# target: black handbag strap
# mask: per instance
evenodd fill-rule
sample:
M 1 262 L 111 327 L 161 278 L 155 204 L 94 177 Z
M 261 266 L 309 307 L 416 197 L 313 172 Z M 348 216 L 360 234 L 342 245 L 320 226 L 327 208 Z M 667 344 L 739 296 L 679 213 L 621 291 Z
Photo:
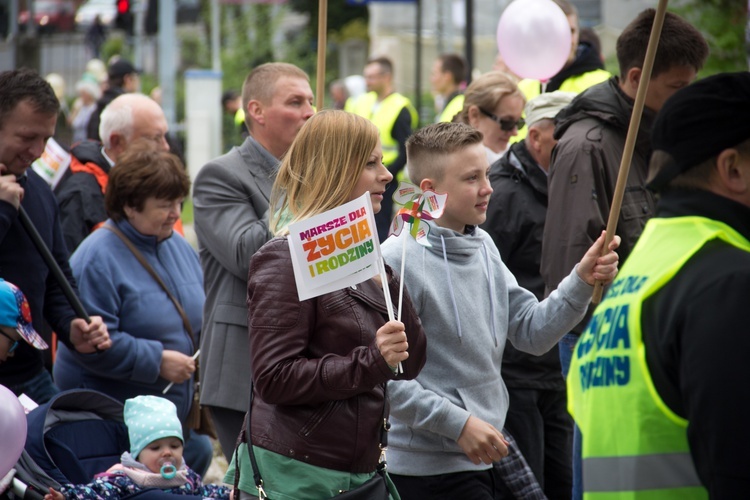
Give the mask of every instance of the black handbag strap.
M 254 385 L 251 380 L 249 407 L 245 417 L 245 424 L 240 434 L 235 451 L 235 461 L 234 496 L 235 500 L 239 498 L 239 487 L 238 489 L 240 475 L 239 458 L 239 445 L 243 440 L 244 434 L 244 441 L 247 445 L 249 455 L 253 471 L 253 476 L 255 485 L 258 490 L 260 499 L 268 497 L 263 488 L 263 481 L 254 453 L 251 440 L 251 422 L 252 404 L 254 396 Z M 390 429 L 390 424 L 388 420 L 388 415 L 387 382 L 383 384 L 383 393 L 384 399 L 379 447 L 381 451 L 381 459 L 387 447 L 387 434 Z M 382 458 L 377 467 L 377 472 L 382 474 L 386 467 L 386 461 Z
M 115 226 L 105 223 L 102 227 L 109 230 L 118 236 L 139 262 L 166 293 L 174 305 L 181 317 L 184 327 L 189 334 L 194 348 L 196 339 L 189 320 L 182 306 L 166 285 L 162 279 L 148 262 L 143 255 L 120 229 Z

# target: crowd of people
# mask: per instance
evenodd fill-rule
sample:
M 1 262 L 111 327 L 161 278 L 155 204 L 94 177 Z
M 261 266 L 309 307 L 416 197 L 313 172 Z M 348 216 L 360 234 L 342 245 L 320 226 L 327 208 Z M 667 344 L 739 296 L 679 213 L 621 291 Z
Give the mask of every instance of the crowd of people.
M 367 92 L 348 97 L 344 83 L 334 110 L 314 110 L 309 75 L 291 63 L 269 62 L 251 69 L 239 93 L 226 92 L 222 102 L 245 132 L 242 143 L 203 166 L 192 183 L 170 143 L 165 114 L 154 100 L 136 92 L 139 72 L 126 60 L 112 61 L 106 91 L 84 78 L 77 87 L 81 100 L 71 119 L 76 139 L 71 165 L 54 190 L 30 166 L 53 135 L 61 104 L 50 83 L 28 69 L 0 72 L 0 384 L 43 404 L 61 390 L 86 387 L 122 401 L 131 446 L 121 462 L 84 484 L 49 490 L 47 498 L 119 498 L 150 485 L 171 492 L 212 498 L 230 498 L 229 486 L 202 485 L 213 450 L 206 432 L 191 419 L 201 406 L 208 411 L 229 467 L 224 483 L 234 485 L 234 499 L 330 498 L 346 492 L 361 498 L 419 499 L 741 498 L 750 486 L 745 422 L 750 394 L 741 382 L 746 328 L 739 305 L 750 287 L 750 73 L 720 74 L 692 83 L 708 56 L 708 45 L 696 27 L 669 11 L 664 20 L 616 233 L 608 238 L 605 231 L 655 13 L 648 8 L 623 29 L 616 46 L 619 75 L 606 73 L 595 43 L 580 39 L 576 8 L 558 0 L 574 35 L 567 64 L 547 83 L 522 79 L 499 67 L 466 83 L 467 64 L 456 54 L 442 54 L 433 64 L 431 81 L 440 107 L 435 123 L 419 128 L 416 112 L 407 97 L 395 91 L 393 63 L 386 56 L 368 59 L 363 71 Z M 290 227 L 368 194 L 385 263 L 385 273 L 354 285 L 300 301 L 289 242 Z M 447 196 L 437 220 L 423 220 L 426 236 L 388 236 L 398 180 Z M 192 190 L 197 252 L 181 234 L 181 205 Z M 34 225 L 60 273 L 41 255 L 24 219 Z M 598 307 L 590 302 L 596 282 L 605 284 L 605 300 Z M 60 340 L 50 371 L 43 350 Z M 81 300 L 87 319 L 69 301 L 69 291 Z

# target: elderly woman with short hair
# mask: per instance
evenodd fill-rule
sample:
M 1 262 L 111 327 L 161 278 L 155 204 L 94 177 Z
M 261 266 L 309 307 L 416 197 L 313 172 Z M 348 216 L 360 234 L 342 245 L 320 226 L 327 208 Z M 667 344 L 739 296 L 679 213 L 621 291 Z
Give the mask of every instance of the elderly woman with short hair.
M 140 395 L 161 395 L 169 383 L 174 384 L 164 396 L 176 404 L 181 422 L 185 424 L 193 399 L 193 376 L 196 366 L 192 357 L 199 344 L 204 296 L 201 267 L 196 251 L 172 228 L 179 218 L 183 200 L 189 194 L 190 182 L 178 157 L 160 150 L 147 141 L 136 141 L 118 160 L 117 167 L 111 171 L 105 197 L 105 204 L 109 218 L 102 227 L 84 240 L 71 257 L 71 266 L 79 287 L 81 300 L 89 313 L 102 316 L 109 329 L 113 346 L 108 351 L 88 356 L 84 361 L 73 357 L 65 346 L 60 346 L 54 368 L 55 380 L 61 389 L 86 388 L 100 391 L 122 401 Z M 211 460 L 211 447 L 207 437 L 194 434 L 186 440 L 185 461 L 203 476 Z M 139 260 L 137 252 L 164 283 L 159 283 Z M 180 312 L 163 287 L 167 288 L 185 313 Z

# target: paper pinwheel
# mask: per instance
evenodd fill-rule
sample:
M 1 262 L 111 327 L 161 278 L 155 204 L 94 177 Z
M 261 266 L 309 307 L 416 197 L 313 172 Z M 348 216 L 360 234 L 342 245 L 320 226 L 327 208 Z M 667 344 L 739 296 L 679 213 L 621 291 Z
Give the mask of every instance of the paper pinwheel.
M 419 243 L 424 246 L 431 246 L 427 238 L 429 226 L 423 222 L 441 217 L 444 210 L 447 194 L 440 194 L 430 190 L 422 191 L 414 185 L 401 181 L 393 197 L 394 204 L 401 205 L 391 224 L 390 234 L 399 236 L 405 225 L 409 224 L 409 233 Z

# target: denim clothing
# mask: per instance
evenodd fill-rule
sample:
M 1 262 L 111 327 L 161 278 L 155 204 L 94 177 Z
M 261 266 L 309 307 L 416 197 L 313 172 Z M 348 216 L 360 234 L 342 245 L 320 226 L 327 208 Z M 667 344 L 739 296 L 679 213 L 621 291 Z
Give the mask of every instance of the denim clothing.
M 99 391 L 121 401 L 140 395 L 162 396 L 175 403 L 180 421 L 184 423 L 192 403 L 193 379 L 173 386 L 164 396 L 162 391 L 170 382 L 159 375 L 163 350 L 174 350 L 191 357 L 199 342 L 190 337 L 176 308 L 162 288 L 114 233 L 101 228 L 84 240 L 71 257 L 71 265 L 81 288 L 81 300 L 90 314 L 100 315 L 106 323 L 113 345 L 107 351 L 88 357 L 84 363 L 72 358 L 70 350 L 63 346 L 59 349 L 54 369 L 55 381 L 62 390 L 82 387 Z M 125 220 L 115 223 L 109 219 L 106 224 L 115 224 L 132 242 L 159 275 L 184 309 L 196 337 L 200 336 L 204 296 L 201 271 L 197 254 L 183 237 L 173 232 L 172 236 L 158 243 L 154 236 L 144 236 Z
M 189 467 L 197 472 L 201 477 L 205 475 L 209 468 L 213 457 L 213 448 L 209 436 L 198 434 L 189 430 L 184 430 L 184 447 L 183 458 L 185 462 Z
M 54 384 L 50 373 L 45 369 L 43 369 L 36 375 L 27 381 L 7 386 L 11 391 L 18 396 L 24 394 L 36 403 L 41 405 L 47 402 L 61 390 Z
M 583 495 L 582 464 L 582 449 L 581 442 L 582 436 L 579 427 L 574 425 L 573 442 L 572 465 L 573 475 L 572 500 L 581 500 Z M 560 340 L 559 344 L 560 358 L 563 375 L 566 379 L 570 366 L 574 348 L 580 336 L 574 333 L 568 333 Z

